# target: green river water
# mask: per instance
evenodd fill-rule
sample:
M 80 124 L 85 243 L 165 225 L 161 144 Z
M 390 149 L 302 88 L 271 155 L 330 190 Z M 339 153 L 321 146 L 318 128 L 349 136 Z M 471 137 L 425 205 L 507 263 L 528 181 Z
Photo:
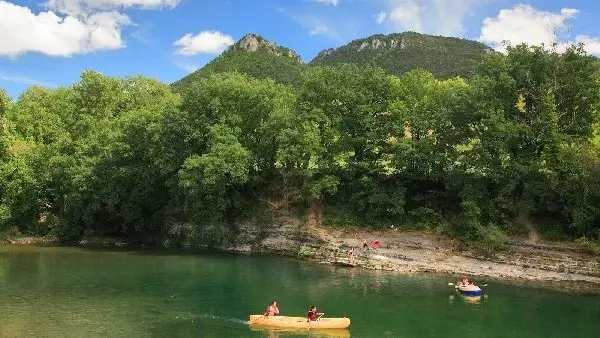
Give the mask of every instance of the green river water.
M 477 304 L 469 303 L 447 284 L 453 281 L 453 276 L 403 275 L 349 268 L 327 266 L 274 257 L 159 250 L 95 249 L 15 246 L 0 248 L 0 337 L 314 337 L 532 337 L 600 337 L 600 296 L 571 294 L 526 287 L 517 288 L 491 281 L 484 289 L 486 296 Z M 347 331 L 329 332 L 255 330 L 246 323 L 249 313 L 261 313 L 270 300 L 277 300 L 282 315 L 304 315 L 312 303 L 329 317 L 349 317 L 353 321 Z M 483 279 L 474 281 L 480 285 L 487 282 Z

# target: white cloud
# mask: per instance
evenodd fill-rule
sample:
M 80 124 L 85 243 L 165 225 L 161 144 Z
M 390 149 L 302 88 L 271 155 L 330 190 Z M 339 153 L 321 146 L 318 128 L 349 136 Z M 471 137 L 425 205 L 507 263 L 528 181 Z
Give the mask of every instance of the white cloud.
M 463 23 L 466 18 L 471 15 L 473 8 L 486 2 L 486 0 L 433 0 L 432 7 L 435 12 L 435 32 L 441 34 L 456 36 L 461 36 L 465 33 L 465 29 Z
M 561 52 L 571 45 L 580 43 L 584 44 L 584 49 L 590 54 L 600 55 L 600 37 L 592 37 L 581 34 L 567 41 L 560 41 L 561 31 L 566 31 L 568 28 L 568 20 L 575 19 L 579 11 L 571 8 L 564 8 L 558 13 L 538 10 L 530 6 L 521 4 L 516 6 L 511 9 L 504 9 L 500 11 L 497 17 L 484 19 L 480 39 L 481 41 L 489 44 L 499 51 L 504 51 L 503 42 L 507 42 L 513 45 L 517 45 L 523 43 L 530 45 L 540 45 L 544 44 L 547 48 L 556 45 L 557 51 Z
M 29 85 L 39 85 L 49 87 L 53 87 L 56 85 L 24 76 L 13 75 L 2 73 L 0 71 L 0 80 L 8 82 L 12 82 L 17 83 Z
M 289 12 L 285 14 L 291 19 L 307 30 L 309 36 L 324 36 L 331 40 L 339 42 L 345 41 L 338 32 L 338 27 L 342 24 L 347 27 L 351 26 L 352 21 L 345 17 L 343 21 L 333 20 L 330 18 L 325 18 L 312 13 L 306 14 L 301 14 Z
M 517 44 L 526 43 L 532 45 L 539 45 L 544 44 L 548 46 L 558 42 L 558 32 L 567 28 L 567 20 L 575 17 L 578 12 L 577 9 L 563 8 L 560 13 L 555 13 L 537 10 L 529 5 L 520 4 L 510 9 L 504 9 L 500 11 L 497 17 L 489 17 L 484 19 L 481 31 L 480 40 L 491 45 L 499 50 L 503 50 L 502 42 L 507 41 L 513 44 Z
M 424 9 L 415 2 L 416 1 L 410 0 L 403 0 L 401 1 L 396 1 L 396 5 L 387 15 L 389 19 L 396 25 L 402 28 L 402 29 L 420 32 L 423 30 L 423 26 L 421 18 L 421 11 Z
M 231 36 L 222 33 L 217 31 L 204 31 L 194 36 L 188 33 L 174 43 L 175 46 L 179 47 L 176 52 L 176 54 L 187 56 L 195 55 L 200 53 L 213 54 L 221 52 L 226 48 L 234 43 L 234 41 Z
M 474 8 L 492 0 L 385 0 L 385 9 L 375 16 L 376 21 L 381 24 L 387 22 L 396 30 L 412 30 L 420 32 L 431 33 L 449 36 L 462 36 L 466 32 L 463 23 L 465 19 L 472 14 Z
M 142 43 L 148 44 L 153 42 L 153 41 L 150 37 L 150 28 L 147 27 L 149 26 L 144 26 L 130 33 L 130 36 L 136 40 Z
M 331 40 L 338 42 L 336 43 L 346 41 L 338 32 L 342 31 L 347 33 L 349 31 L 355 30 L 356 25 L 356 21 L 355 17 L 343 15 L 339 16 L 327 17 L 314 12 L 310 12 L 300 13 L 282 8 L 278 8 L 277 11 L 298 24 L 308 31 L 308 36 L 324 36 Z M 332 4 L 337 4 L 341 3 L 341 0 L 339 0 Z M 328 2 L 327 0 L 323 0 L 319 2 Z M 308 1 L 320 1 L 318 0 L 305 0 Z
M 328 27 L 324 26 L 317 26 L 308 32 L 310 36 L 319 35 L 323 35 L 327 33 L 328 31 Z
M 386 19 L 388 15 L 388 13 L 382 11 L 376 15 L 375 16 L 377 23 L 382 24 Z
M 337 41 L 343 41 L 340 35 L 328 25 L 321 21 L 316 19 L 310 20 L 312 19 L 307 19 L 307 21 L 302 24 L 309 28 L 309 36 L 315 36 L 319 35 L 324 36 L 332 40 Z
M 15 57 L 28 52 L 38 52 L 53 56 L 69 56 L 79 53 L 85 53 L 100 50 L 115 49 L 123 47 L 123 42 L 121 38 L 121 26 L 130 23 L 129 17 L 114 11 L 95 13 L 83 19 L 70 16 L 60 17 L 51 11 L 34 14 L 30 9 L 3 1 L 0 2 L 0 55 Z
M 123 26 L 133 24 L 128 16 L 116 10 L 133 7 L 145 9 L 176 6 L 180 0 L 48 0 L 45 4 L 47 11 L 35 13 L 27 7 L 0 0 L 0 52 L 0 56 L 16 57 L 25 53 L 34 52 L 63 57 L 103 50 L 112 50 L 122 48 L 126 45 L 121 36 Z
M 560 41 L 560 32 L 568 30 L 568 21 L 575 18 L 580 11 L 572 8 L 564 8 L 558 13 L 538 10 L 528 5 L 518 4 L 512 8 L 501 10 L 496 17 L 489 17 L 484 19 L 479 40 L 490 45 L 500 51 L 504 50 L 502 42 L 506 40 L 513 44 L 526 43 L 532 45 L 544 44 L 548 46 L 556 44 L 559 51 L 563 50 L 571 44 L 583 43 L 587 52 L 594 54 L 600 54 L 600 37 L 592 37 L 585 35 L 579 35 L 568 41 Z M 464 23 L 465 19 L 474 15 L 476 7 L 495 0 L 380 0 L 385 2 L 385 9 L 373 17 L 380 24 L 388 23 L 395 30 L 410 30 L 425 33 L 430 33 L 448 36 L 464 36 L 465 32 Z
M 596 55 L 600 55 L 600 37 L 592 37 L 585 35 L 578 35 L 574 41 L 570 41 L 562 44 L 557 47 L 560 49 L 564 49 L 569 46 L 573 44 L 584 43 L 584 49 L 589 53 Z
M 570 8 L 563 8 L 560 13 L 566 16 L 570 16 L 568 17 L 575 16 L 577 13 L 578 15 L 579 10 Z
M 188 63 L 178 62 L 176 60 L 175 65 L 177 66 L 183 70 L 188 73 L 192 73 L 199 69 L 199 68 L 197 65 Z
M 135 7 L 145 9 L 151 9 L 165 7 L 173 8 L 179 4 L 181 0 L 47 0 L 46 7 L 64 14 L 73 15 L 75 16 L 100 11 L 118 10 Z
M 311 0 L 309 1 L 318 2 L 331 5 L 336 6 L 342 1 L 340 0 Z

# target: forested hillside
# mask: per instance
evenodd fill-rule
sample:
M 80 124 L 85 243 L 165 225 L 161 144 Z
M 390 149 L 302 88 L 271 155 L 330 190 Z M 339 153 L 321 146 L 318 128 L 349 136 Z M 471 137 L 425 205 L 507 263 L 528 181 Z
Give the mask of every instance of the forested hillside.
M 406 72 L 418 68 L 430 71 L 438 78 L 451 78 L 457 76 L 468 78 L 474 74 L 479 64 L 487 53 L 495 53 L 490 47 L 475 41 L 449 37 L 435 36 L 410 32 L 387 35 L 374 35 L 370 37 L 353 41 L 345 46 L 323 51 L 308 64 L 304 64 L 299 55 L 291 49 L 278 45 L 257 34 L 248 34 L 231 46 L 224 52 L 202 68 L 173 83 L 173 88 L 177 91 L 184 90 L 189 83 L 216 73 L 237 72 L 258 79 L 270 78 L 281 84 L 299 85 L 301 73 L 305 68 L 315 65 L 332 65 L 344 63 L 354 63 L 364 66 L 372 66 L 379 67 L 388 73 L 400 76 Z
M 314 65 L 329 65 L 343 63 L 356 63 L 362 65 L 370 65 L 379 67 L 391 74 L 399 76 L 413 69 L 420 68 L 430 71 L 438 78 L 450 78 L 459 76 L 467 78 L 475 74 L 478 65 L 487 53 L 497 53 L 489 47 L 479 42 L 459 38 L 429 35 L 412 32 L 405 32 L 386 35 L 375 35 L 362 39 L 355 40 L 344 46 L 334 49 L 329 49 L 321 52 L 309 64 Z
M 292 50 L 269 41 L 258 35 L 254 34 L 248 34 L 231 46 L 223 53 L 202 68 L 173 83 L 174 90 L 184 90 L 188 84 L 199 79 L 208 77 L 212 74 L 231 72 L 235 72 L 259 79 L 268 78 L 276 80 L 277 83 L 299 85 L 301 72 L 306 66 L 298 55 Z
M 220 244 L 230 240 L 241 220 L 269 213 L 269 207 L 305 212 L 310 204 L 324 209 L 323 225 L 356 226 L 391 226 L 434 230 L 472 242 L 497 243 L 518 229 L 513 221 L 517 215 L 527 215 L 538 221 L 543 231 L 556 237 L 586 237 L 598 239 L 600 231 L 600 144 L 594 138 L 600 100 L 600 75 L 597 61 L 578 47 L 561 54 L 523 45 L 508 50 L 508 54 L 489 53 L 471 78 L 439 79 L 426 70 L 414 70 L 397 77 L 381 69 L 353 64 L 305 67 L 294 88 L 268 79 L 253 79 L 240 74 L 215 74 L 190 81 L 180 95 L 166 85 L 145 77 L 115 78 L 92 72 L 83 73 L 80 81 L 69 87 L 50 89 L 32 86 L 15 101 L 0 93 L 0 227 L 35 234 L 53 234 L 66 241 L 94 235 L 118 236 L 150 243 L 166 239 L 193 239 L 205 244 Z

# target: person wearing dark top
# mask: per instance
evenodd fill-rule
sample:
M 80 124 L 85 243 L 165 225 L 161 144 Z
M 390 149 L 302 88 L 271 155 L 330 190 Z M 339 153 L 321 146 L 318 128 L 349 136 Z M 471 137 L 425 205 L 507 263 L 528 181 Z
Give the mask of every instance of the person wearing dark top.
M 324 313 L 319 313 L 314 305 L 312 305 L 307 315 L 308 322 L 309 321 L 315 321 L 319 319 L 320 317 L 324 315 Z

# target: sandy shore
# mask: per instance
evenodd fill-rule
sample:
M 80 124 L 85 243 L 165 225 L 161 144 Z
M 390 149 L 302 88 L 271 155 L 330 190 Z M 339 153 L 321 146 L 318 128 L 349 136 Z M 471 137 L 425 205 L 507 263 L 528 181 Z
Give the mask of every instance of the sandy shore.
M 292 221 L 288 221 L 267 229 L 254 245 L 247 244 L 229 248 L 233 251 L 253 252 L 257 251 L 291 256 L 327 264 L 337 264 L 341 265 L 349 263 L 356 267 L 410 273 L 424 272 L 487 277 L 509 281 L 516 283 L 529 281 L 538 284 L 544 283 L 559 289 L 600 291 L 600 256 L 589 253 L 582 247 L 574 243 L 545 242 L 541 240 L 519 239 L 512 239 L 506 250 L 489 257 L 478 257 L 476 253 L 459 249 L 459 243 L 453 239 L 428 233 L 397 230 L 337 229 L 318 227 L 306 227 Z M 364 249 L 363 243 L 370 243 L 376 240 L 380 242 L 380 247 Z M 353 260 L 348 255 L 349 248 L 355 248 L 355 255 Z M 253 237 L 244 232 L 244 238 Z

